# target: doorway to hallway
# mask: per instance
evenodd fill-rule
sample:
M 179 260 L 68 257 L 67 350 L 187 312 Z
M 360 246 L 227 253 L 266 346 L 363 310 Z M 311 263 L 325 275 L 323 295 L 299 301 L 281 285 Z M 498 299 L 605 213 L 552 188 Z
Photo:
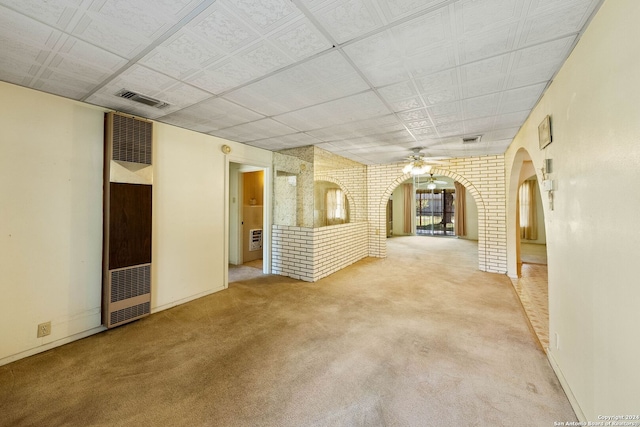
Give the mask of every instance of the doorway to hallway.
M 517 193 L 516 223 L 517 263 L 518 278 L 512 278 L 512 282 L 521 302 L 530 324 L 542 347 L 545 352 L 549 346 L 549 307 L 547 261 L 546 238 L 546 231 L 540 191 L 536 174 L 531 161 L 524 160 L 520 173 L 520 183 Z
M 237 163 L 229 162 L 229 216 L 228 279 L 227 283 L 231 283 L 250 279 L 264 275 L 265 243 L 265 231 L 266 217 L 265 202 L 266 198 L 265 169 L 260 167 Z
M 521 277 L 511 279 L 526 314 L 530 324 L 542 347 L 545 352 L 549 346 L 548 273 L 547 275 L 546 252 L 546 245 L 523 244 L 521 248 L 521 256 L 523 260 L 530 260 L 539 262 L 530 262 L 524 261 L 521 265 Z

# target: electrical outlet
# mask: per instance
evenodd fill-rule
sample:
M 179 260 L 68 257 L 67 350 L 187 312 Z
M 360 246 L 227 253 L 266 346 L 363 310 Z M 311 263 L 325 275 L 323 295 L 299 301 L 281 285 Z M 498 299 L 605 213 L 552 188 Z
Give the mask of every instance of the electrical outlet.
M 43 323 L 42 323 L 38 325 L 37 336 L 38 338 L 50 335 L 51 333 L 51 321 Z

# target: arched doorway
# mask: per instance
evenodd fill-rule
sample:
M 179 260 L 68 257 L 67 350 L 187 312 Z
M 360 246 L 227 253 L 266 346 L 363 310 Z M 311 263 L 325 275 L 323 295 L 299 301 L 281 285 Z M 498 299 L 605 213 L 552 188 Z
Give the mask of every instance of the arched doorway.
M 546 233 L 543 207 L 539 182 L 540 178 L 537 172 L 541 170 L 536 168 L 528 152 L 522 148 L 517 153 L 512 167 L 508 193 L 508 245 L 509 249 L 508 256 L 509 275 L 531 325 L 542 347 L 546 351 L 549 345 L 548 285 L 546 239 Z
M 435 176 L 441 176 L 450 178 L 454 181 L 458 182 L 465 188 L 467 196 L 473 198 L 477 207 L 478 223 L 478 230 L 477 234 L 478 246 L 478 262 L 480 270 L 486 271 L 487 261 L 487 252 L 486 229 L 484 226 L 486 223 L 486 211 L 484 201 L 476 187 L 468 180 L 463 176 L 455 172 L 441 168 L 434 168 L 430 171 Z M 388 202 L 394 191 L 406 181 L 412 177 L 410 173 L 406 173 L 396 177 L 382 194 L 380 199 L 377 204 L 377 212 L 374 212 L 376 218 L 380 225 L 380 230 L 385 230 L 387 226 L 387 210 Z M 370 247 L 377 249 L 380 257 L 386 255 L 386 244 L 378 232 L 370 243 Z M 386 239 L 386 235 L 381 236 Z
M 428 174 L 410 178 L 399 185 L 392 193 L 387 205 L 387 237 L 394 236 L 417 235 L 428 237 L 456 237 L 478 242 L 478 221 L 477 214 L 478 210 L 473 197 L 467 197 L 465 187 L 453 179 L 442 175 Z

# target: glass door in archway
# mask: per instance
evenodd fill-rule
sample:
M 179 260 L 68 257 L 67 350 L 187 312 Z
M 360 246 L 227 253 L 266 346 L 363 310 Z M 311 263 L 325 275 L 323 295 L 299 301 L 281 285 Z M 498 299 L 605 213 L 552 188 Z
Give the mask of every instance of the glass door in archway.
M 418 188 L 415 193 L 416 199 L 416 234 L 421 235 L 455 236 L 453 220 L 455 213 L 455 190 L 451 189 L 441 189 L 437 188 L 431 189 L 420 189 Z

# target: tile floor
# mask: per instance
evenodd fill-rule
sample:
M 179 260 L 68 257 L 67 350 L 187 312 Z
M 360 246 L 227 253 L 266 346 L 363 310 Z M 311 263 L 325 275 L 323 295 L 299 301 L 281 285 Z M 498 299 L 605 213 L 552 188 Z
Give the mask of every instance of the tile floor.
M 546 259 L 546 245 L 541 245 L 524 244 L 520 247 L 522 252 L 521 257 L 523 261 L 520 279 L 511 279 L 533 329 L 538 338 L 543 349 L 546 352 L 549 345 L 549 324 L 548 301 L 548 281 Z

